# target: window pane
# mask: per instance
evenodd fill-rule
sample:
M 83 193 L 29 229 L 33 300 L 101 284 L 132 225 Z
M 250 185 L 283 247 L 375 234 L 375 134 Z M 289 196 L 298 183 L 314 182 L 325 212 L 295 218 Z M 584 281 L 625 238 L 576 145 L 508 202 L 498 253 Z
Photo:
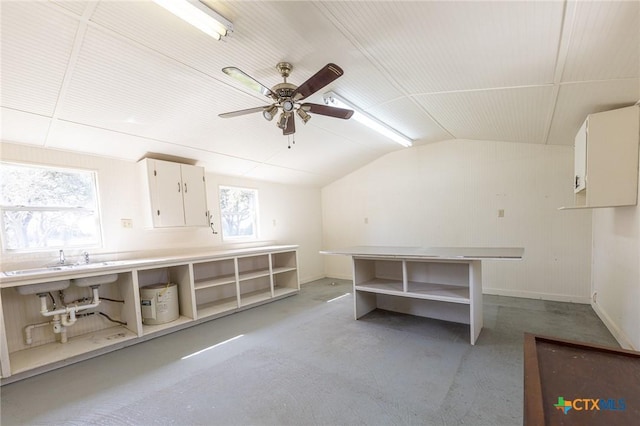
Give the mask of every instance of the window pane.
M 0 212 L 3 249 L 8 250 L 19 250 L 100 246 L 101 242 L 100 223 L 97 199 L 97 190 L 95 172 L 90 171 L 5 163 L 0 163 Z
M 221 213 L 223 238 L 257 238 L 257 190 L 251 189 L 228 187 L 220 187 L 220 205 Z
M 96 203 L 95 192 L 94 173 L 89 171 L 74 171 L 51 168 L 26 166 L 11 164 L 3 164 L 0 168 L 1 192 L 0 204 L 4 206 L 75 207 L 95 208 Z
M 31 211 L 27 210 L 17 211 L 3 211 L 3 218 L 5 242 L 6 247 L 12 249 L 41 248 L 50 248 L 95 245 L 99 238 L 96 232 L 99 228 L 97 218 L 93 211 L 79 210 L 55 211 Z

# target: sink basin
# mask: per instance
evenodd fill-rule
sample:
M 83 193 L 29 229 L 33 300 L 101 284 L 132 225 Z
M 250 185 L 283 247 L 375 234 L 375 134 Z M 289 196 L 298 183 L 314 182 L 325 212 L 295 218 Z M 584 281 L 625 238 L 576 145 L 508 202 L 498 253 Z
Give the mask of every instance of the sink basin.
M 107 284 L 115 282 L 118 278 L 118 274 L 114 274 L 102 275 L 87 277 L 79 278 L 75 278 L 71 280 L 74 285 L 78 287 L 86 287 L 98 285 L 103 284 Z
M 60 280 L 56 281 L 35 284 L 19 286 L 15 287 L 17 292 L 22 295 L 30 295 L 51 292 L 61 290 L 68 288 L 70 284 L 70 280 Z
M 36 274 L 59 271 L 81 269 L 97 268 L 124 264 L 128 261 L 103 261 L 105 262 L 86 263 L 53 265 L 52 266 L 35 268 L 2 272 L 1 274 L 8 277 L 13 276 L 18 276 Z

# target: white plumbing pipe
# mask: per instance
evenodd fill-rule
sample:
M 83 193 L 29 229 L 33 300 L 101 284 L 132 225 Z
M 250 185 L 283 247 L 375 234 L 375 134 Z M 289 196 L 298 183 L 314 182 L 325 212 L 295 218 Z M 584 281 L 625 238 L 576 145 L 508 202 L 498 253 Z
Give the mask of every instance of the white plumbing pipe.
M 32 335 L 32 331 L 33 329 L 43 327 L 49 325 L 53 323 L 52 321 L 48 321 L 50 322 L 46 322 L 35 324 L 27 325 L 24 329 L 25 339 L 25 343 L 30 346 L 33 342 Z
M 68 316 L 73 316 L 73 322 L 75 322 L 75 313 L 85 310 L 90 309 L 97 307 L 100 303 L 98 291 L 98 287 L 92 287 L 93 293 L 93 298 L 92 303 L 84 305 L 78 305 L 66 306 L 62 308 L 52 311 L 48 310 L 47 302 L 45 293 L 40 295 L 41 307 L 41 314 L 46 317 L 60 315 L 64 315 L 62 320 L 64 324 L 65 319 L 64 318 Z
M 61 322 L 64 327 L 72 326 L 77 320 L 77 319 L 75 314 L 77 310 L 71 309 L 68 314 L 62 316 L 61 318 Z

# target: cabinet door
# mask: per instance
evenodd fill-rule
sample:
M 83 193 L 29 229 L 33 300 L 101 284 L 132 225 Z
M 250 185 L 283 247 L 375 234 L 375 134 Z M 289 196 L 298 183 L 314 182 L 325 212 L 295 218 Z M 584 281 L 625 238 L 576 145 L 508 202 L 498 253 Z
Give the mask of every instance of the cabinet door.
M 153 207 L 153 223 L 155 227 L 165 227 L 184 226 L 183 195 L 183 190 L 181 176 L 181 165 L 176 163 L 157 160 L 152 160 L 154 164 L 153 181 L 151 185 L 152 189 L 155 193 Z
M 195 166 L 185 165 L 181 165 L 182 186 L 184 205 L 184 217 L 185 225 L 190 226 L 208 226 L 208 216 L 206 200 L 206 190 L 205 183 L 204 168 Z
M 588 121 L 585 121 L 576 135 L 575 140 L 574 167 L 575 174 L 574 179 L 574 192 L 578 193 L 586 188 L 586 175 L 587 153 L 587 125 Z

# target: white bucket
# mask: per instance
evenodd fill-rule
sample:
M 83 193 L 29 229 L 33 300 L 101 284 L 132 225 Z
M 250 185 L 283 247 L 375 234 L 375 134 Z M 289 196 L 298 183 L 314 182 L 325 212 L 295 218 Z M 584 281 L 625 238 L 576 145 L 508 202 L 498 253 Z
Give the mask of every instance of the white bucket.
M 141 308 L 142 320 L 144 324 L 153 325 L 162 324 L 176 320 L 179 316 L 179 309 L 177 285 L 175 283 L 157 284 L 140 288 Z

